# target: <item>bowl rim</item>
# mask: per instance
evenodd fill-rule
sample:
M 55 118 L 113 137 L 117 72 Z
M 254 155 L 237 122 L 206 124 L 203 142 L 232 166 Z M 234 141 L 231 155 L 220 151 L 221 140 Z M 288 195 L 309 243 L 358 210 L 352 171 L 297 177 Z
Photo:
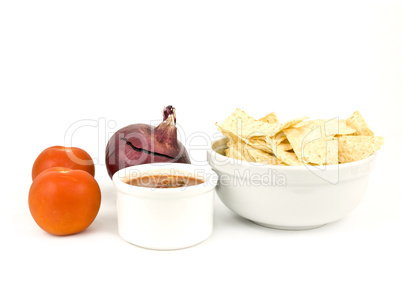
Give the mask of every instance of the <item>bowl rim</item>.
M 206 193 L 212 190 L 216 187 L 218 180 L 218 175 L 209 167 L 201 167 L 191 164 L 164 162 L 166 163 L 151 163 L 127 167 L 119 170 L 112 176 L 113 183 L 117 191 L 132 195 L 142 194 L 151 195 L 161 195 L 168 196 L 172 194 L 178 194 L 182 195 L 191 194 L 201 194 Z M 119 173 L 136 170 L 141 174 L 141 172 L 163 170 L 172 169 L 179 171 L 186 172 L 198 171 L 203 170 L 202 174 L 204 177 L 204 182 L 196 185 L 172 188 L 154 188 L 135 186 L 128 184 L 122 180 L 128 176 L 125 172 L 125 176 L 120 176 Z M 194 177 L 198 177 L 196 174 Z
M 278 170 L 279 169 L 283 169 L 289 171 L 305 171 L 306 167 L 310 168 L 325 167 L 325 169 L 335 170 L 342 169 L 347 169 L 362 165 L 375 159 L 377 155 L 377 152 L 364 159 L 348 163 L 329 165 L 316 165 L 318 166 L 308 165 L 304 164 L 300 166 L 294 166 L 276 165 L 257 163 L 250 162 L 238 159 L 231 158 L 220 154 L 213 149 L 213 145 L 220 140 L 227 139 L 227 137 L 222 135 L 213 140 L 208 151 L 215 156 L 218 156 L 218 158 L 223 158 L 229 161 L 230 164 L 237 165 L 241 164 L 246 167 L 261 168 L 270 168 Z

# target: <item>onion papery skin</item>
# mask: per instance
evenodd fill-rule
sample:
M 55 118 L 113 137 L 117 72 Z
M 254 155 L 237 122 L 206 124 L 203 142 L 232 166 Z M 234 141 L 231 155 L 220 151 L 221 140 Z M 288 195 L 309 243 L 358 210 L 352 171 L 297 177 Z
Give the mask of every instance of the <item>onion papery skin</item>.
M 128 167 L 142 164 L 166 162 L 185 163 L 191 164 L 190 158 L 186 149 L 177 138 L 177 129 L 174 122 L 174 116 L 170 114 L 160 125 L 156 127 L 146 124 L 133 124 L 125 127 L 119 130 L 112 136 L 107 145 L 105 157 L 108 174 L 112 178 L 113 174 L 122 169 Z

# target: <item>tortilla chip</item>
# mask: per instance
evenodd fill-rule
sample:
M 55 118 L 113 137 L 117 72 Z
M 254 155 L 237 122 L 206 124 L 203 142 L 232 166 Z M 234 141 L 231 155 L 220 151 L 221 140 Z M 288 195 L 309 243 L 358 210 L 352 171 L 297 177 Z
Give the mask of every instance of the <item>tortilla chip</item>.
M 359 111 L 355 111 L 350 117 L 346 119 L 346 124 L 350 127 L 356 130 L 356 131 L 353 135 L 373 136 L 374 136 L 374 134 L 372 130 L 371 130 Z
M 279 121 L 275 113 L 276 112 L 272 112 L 270 113 L 264 117 L 260 118 L 259 121 L 270 123 L 279 123 Z
M 252 162 L 254 161 L 254 158 L 250 155 L 249 151 L 248 151 L 250 147 L 248 147 L 246 143 L 242 140 L 238 140 L 236 141 L 229 141 L 227 145 L 229 150 L 229 155 L 228 157 L 244 160 Z
M 215 123 L 221 131 L 229 133 L 229 134 L 248 139 L 255 137 L 262 137 L 274 135 L 279 127 L 279 124 L 272 124 L 256 120 L 240 109 L 236 109 L 222 124 Z
M 250 147 L 261 150 L 268 153 L 273 154 L 273 151 L 270 143 L 266 142 L 268 141 L 262 138 L 253 138 L 249 140 L 247 140 L 247 143 Z
M 384 138 L 379 136 L 343 136 L 338 138 L 339 144 L 339 163 L 347 163 L 364 159 L 370 156 L 380 149 L 384 142 Z
M 303 165 L 303 162 L 300 161 L 297 156 L 294 152 L 289 152 L 282 149 L 281 145 L 278 145 L 274 150 L 276 157 L 281 161 L 287 165 L 294 166 L 298 166 Z
M 236 144 L 240 143 L 241 144 L 245 144 L 249 142 L 249 140 L 232 132 L 232 131 L 224 129 L 219 126 L 219 124 L 215 124 L 222 133 L 224 135 L 229 139 L 229 142 L 227 143 L 228 147 L 230 144 Z M 259 139 L 263 139 L 264 137 L 259 138 L 258 136 L 255 140 Z
M 240 139 L 240 137 L 239 137 L 234 133 L 233 132 L 222 128 L 216 123 L 216 125 L 218 128 L 222 133 L 224 135 L 230 140 L 228 141 L 236 141 Z
M 337 142 L 331 142 L 335 139 L 331 136 L 327 136 L 323 135 L 323 127 L 317 126 L 312 122 L 310 122 L 301 127 L 294 128 L 290 128 L 283 130 L 295 153 L 298 159 L 303 162 L 321 165 L 328 164 L 334 164 L 335 158 L 336 156 L 336 164 L 338 161 L 337 157 L 338 155 Z
M 262 163 L 267 164 L 274 165 L 278 164 L 279 161 L 277 157 L 276 156 L 260 150 L 258 149 L 254 149 L 250 147 L 249 146 L 250 149 L 248 150 L 249 154 L 253 157 L 255 163 Z
M 227 143 L 228 147 L 231 147 L 231 145 L 238 144 L 246 144 L 250 146 L 251 147 L 273 154 L 272 148 L 271 147 L 271 143 L 270 143 L 266 141 L 264 136 L 260 137 L 252 137 L 250 140 L 241 136 L 239 136 L 232 132 L 228 130 L 223 129 L 217 124 L 218 129 L 227 137 L 229 138 L 229 142 Z M 240 151 L 240 152 L 244 152 L 243 147 Z
M 315 127 L 320 127 L 322 131 L 322 135 L 324 136 L 343 135 L 348 135 L 354 133 L 356 130 L 346 125 L 346 120 L 334 118 L 332 119 L 318 119 L 310 121 L 304 121 L 301 123 L 295 126 L 299 128 L 305 126 L 309 127 L 312 131 Z
M 286 134 L 281 131 L 282 132 L 278 132 L 273 138 L 273 139 L 276 143 L 276 145 L 278 145 L 284 141 L 287 140 Z
M 232 145 L 225 150 L 225 154 L 226 156 L 231 158 L 240 160 L 247 161 L 247 160 L 243 154 L 242 152 L 241 152 Z
M 293 150 L 293 148 L 289 141 L 286 139 L 284 140 L 280 143 L 280 144 L 283 150 L 285 151 L 289 151 Z
M 296 126 L 296 125 L 305 120 L 309 118 L 306 116 L 298 118 L 285 122 L 287 123 L 282 124 L 278 130 L 277 133 L 285 129 Z
M 248 124 L 244 123 L 242 125 L 242 131 L 240 135 L 245 138 L 250 139 L 254 137 L 265 137 L 265 136 L 269 137 L 273 136 L 277 133 L 279 128 L 279 124 L 275 123 L 268 123 L 259 121 L 255 121 L 253 122 Z
M 319 125 L 324 127 L 325 135 L 325 136 L 340 135 L 348 135 L 354 133 L 356 130 L 352 128 L 347 126 L 346 121 L 346 120 L 334 118 L 335 119 L 323 120 L 316 120 L 314 121 Z
M 218 125 L 223 129 L 230 131 L 235 134 L 244 138 L 251 139 L 257 137 L 273 137 L 277 134 L 282 130 L 293 126 L 308 118 L 309 117 L 303 117 L 291 120 L 283 124 L 275 123 L 270 123 L 254 120 L 249 116 L 243 112 L 235 112 L 230 119 L 226 119 L 222 124 Z
M 306 136 L 308 139 L 308 135 L 312 132 L 308 124 L 306 125 L 301 127 L 293 128 L 289 128 L 282 131 L 285 133 L 286 137 L 292 146 L 294 151 L 300 161 L 303 159 L 302 154 L 302 149 L 305 142 L 304 143 Z M 320 134 L 319 136 L 315 137 L 314 137 L 310 140 L 318 139 L 322 138 Z
M 311 141 L 304 145 L 302 151 L 302 157 L 304 162 L 311 163 L 321 165 L 329 165 L 338 164 L 338 140 L 332 137 L 332 138 L 319 139 Z
M 219 128 L 237 135 L 242 132 L 242 126 L 246 124 L 249 124 L 255 121 L 255 119 L 246 113 L 242 110 L 238 108 L 233 112 L 233 113 L 226 118 L 224 122 L 220 124 L 215 123 Z

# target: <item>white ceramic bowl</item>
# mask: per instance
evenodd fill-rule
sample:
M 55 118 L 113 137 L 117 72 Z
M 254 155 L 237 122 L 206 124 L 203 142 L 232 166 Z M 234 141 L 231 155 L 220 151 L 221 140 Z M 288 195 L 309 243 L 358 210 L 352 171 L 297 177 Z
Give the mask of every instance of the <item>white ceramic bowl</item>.
M 293 230 L 311 229 L 341 219 L 355 209 L 362 199 L 366 190 L 370 173 L 374 167 L 376 155 L 375 154 L 363 160 L 346 164 L 326 166 L 282 166 L 258 164 L 232 159 L 223 155 L 226 147 L 227 138 L 223 137 L 212 142 L 212 150 L 207 151 L 207 159 L 212 168 L 219 175 L 219 181 L 216 189 L 218 195 L 224 204 L 235 213 L 256 223 L 268 227 Z
M 207 239 L 211 234 L 213 227 L 213 206 L 214 190 L 218 177 L 213 171 L 188 164 L 170 163 L 140 165 L 123 169 L 114 174 L 113 180 L 117 193 L 118 230 L 121 237 L 129 242 L 139 246 L 151 249 L 164 250 L 178 249 L 193 246 Z M 198 177 L 205 181 L 201 184 L 180 188 L 162 188 L 156 189 L 129 185 L 125 181 L 132 177 L 150 174 L 162 174 L 160 173 L 187 175 Z

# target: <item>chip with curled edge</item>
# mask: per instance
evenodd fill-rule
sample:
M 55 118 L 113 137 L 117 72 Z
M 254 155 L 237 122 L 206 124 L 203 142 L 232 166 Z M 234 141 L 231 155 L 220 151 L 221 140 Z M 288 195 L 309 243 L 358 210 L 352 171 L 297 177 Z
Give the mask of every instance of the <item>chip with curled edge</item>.
M 263 117 L 258 120 L 260 121 L 270 123 L 279 123 L 279 121 L 277 117 L 275 112 L 272 112 Z
M 373 132 L 369 127 L 367 123 L 360 112 L 359 111 L 355 111 L 350 117 L 346 119 L 346 124 L 350 127 L 354 129 L 355 129 L 355 133 L 353 135 L 374 136 Z

